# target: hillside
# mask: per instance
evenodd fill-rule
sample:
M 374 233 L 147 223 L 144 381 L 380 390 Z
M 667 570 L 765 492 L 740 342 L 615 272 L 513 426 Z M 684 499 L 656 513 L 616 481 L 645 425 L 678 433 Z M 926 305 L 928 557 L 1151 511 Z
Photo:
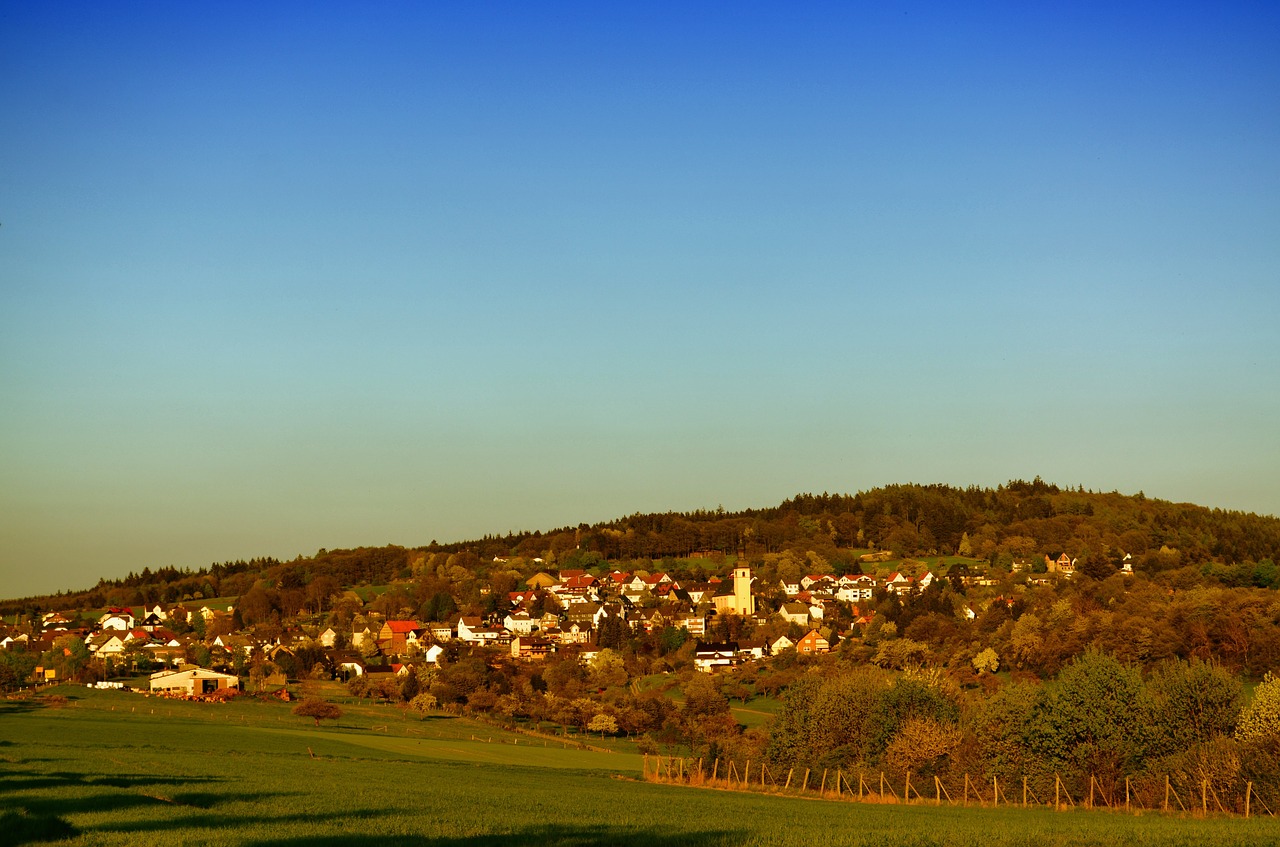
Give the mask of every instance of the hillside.
M 730 512 L 722 509 L 630 515 L 606 522 L 407 548 L 392 546 L 320 551 L 287 563 L 267 558 L 213 564 L 197 570 L 150 566 L 121 578 L 106 578 L 84 591 L 0 601 L 0 614 L 55 608 L 88 608 L 241 594 L 265 577 L 277 588 L 306 594 L 317 578 L 326 577 L 342 586 L 385 583 L 439 564 L 467 569 L 476 577 L 486 576 L 495 558 L 525 576 L 543 567 L 589 568 L 607 563 L 742 554 L 750 558 L 788 550 L 819 555 L 837 571 L 857 568 L 853 550 L 888 550 L 896 557 L 961 554 L 1007 569 L 1017 560 L 1039 561 L 1047 554 L 1067 553 L 1089 577 L 1102 578 L 1116 571 L 1127 554 L 1136 571 L 1152 574 L 1191 566 L 1227 585 L 1269 587 L 1278 579 L 1274 563 L 1280 556 L 1280 519 L 1132 495 L 1063 488 L 1037 479 L 1030 482 L 1016 480 L 995 488 L 902 484 L 853 494 L 800 494 L 774 507 Z

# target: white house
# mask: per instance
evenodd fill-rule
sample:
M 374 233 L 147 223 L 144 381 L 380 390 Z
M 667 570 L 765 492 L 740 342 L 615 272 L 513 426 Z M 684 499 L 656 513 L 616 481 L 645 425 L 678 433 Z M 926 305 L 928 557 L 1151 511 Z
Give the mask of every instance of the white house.
M 463 642 L 488 644 L 496 642 L 502 635 L 500 630 L 483 626 L 481 618 L 477 616 L 470 617 L 462 616 L 457 623 L 457 638 Z
M 128 631 L 133 629 L 135 625 L 135 620 L 132 614 L 124 610 L 114 610 L 101 616 L 98 622 L 101 629 L 108 630 Z
M 700 671 L 709 672 L 721 667 L 730 667 L 737 663 L 738 646 L 736 642 L 722 642 L 724 643 L 697 644 L 694 659 L 695 668 Z
M 810 607 L 804 603 L 796 602 L 790 602 L 782 605 L 777 613 L 784 619 L 789 622 L 804 626 L 809 623 L 810 613 Z
M 854 603 L 864 600 L 872 599 L 876 584 L 874 578 L 866 574 L 857 576 L 846 575 L 839 580 L 835 598 L 844 602 Z
M 513 634 L 529 636 L 534 628 L 534 622 L 527 612 L 518 612 L 507 615 L 503 622 L 504 627 Z

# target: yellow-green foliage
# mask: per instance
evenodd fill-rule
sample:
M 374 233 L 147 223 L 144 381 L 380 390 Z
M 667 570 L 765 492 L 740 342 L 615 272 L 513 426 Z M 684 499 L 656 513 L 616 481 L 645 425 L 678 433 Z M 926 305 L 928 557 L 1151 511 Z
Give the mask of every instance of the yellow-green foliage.
M 1280 678 L 1268 672 L 1255 690 L 1253 700 L 1241 715 L 1236 734 L 1241 742 L 1262 745 L 1280 745 Z

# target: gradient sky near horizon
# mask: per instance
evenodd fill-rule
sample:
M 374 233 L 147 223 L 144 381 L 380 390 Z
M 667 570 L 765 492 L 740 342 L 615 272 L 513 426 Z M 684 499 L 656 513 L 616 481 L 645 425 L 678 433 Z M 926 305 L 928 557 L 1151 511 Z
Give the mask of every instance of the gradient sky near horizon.
M 0 597 L 80 588 L 136 570 L 385 543 L 414 545 L 603 520 L 634 512 L 770 506 L 801 491 L 849 492 L 904 481 L 994 485 L 1018 477 L 1280 515 L 1280 7 L 1273 3 L 450 3 L 11 3 L 0 12 Z

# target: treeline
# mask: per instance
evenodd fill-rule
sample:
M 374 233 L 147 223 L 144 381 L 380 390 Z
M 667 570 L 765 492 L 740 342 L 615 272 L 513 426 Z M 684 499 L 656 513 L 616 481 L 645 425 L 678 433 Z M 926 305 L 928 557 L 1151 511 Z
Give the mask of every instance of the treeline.
M 0 613 L 30 612 L 43 609 L 90 608 L 239 595 L 263 578 L 278 582 L 277 588 L 300 587 L 323 575 L 347 585 L 389 582 L 412 573 L 417 561 L 440 554 L 467 560 L 483 577 L 496 559 L 516 558 L 526 575 L 538 569 L 600 566 L 607 562 L 674 560 L 700 554 L 746 555 L 750 558 L 787 551 L 812 552 L 835 564 L 852 549 L 888 550 L 897 556 L 960 555 L 982 558 L 1006 569 L 1019 560 L 1041 561 L 1044 555 L 1066 552 L 1086 574 L 1100 580 L 1119 569 L 1126 555 L 1135 569 L 1149 573 L 1210 565 L 1225 584 L 1266 586 L 1276 579 L 1275 566 L 1253 567 L 1280 559 L 1280 519 L 1122 494 L 1062 488 L 1037 478 L 1030 482 L 1016 480 L 995 489 L 938 485 L 894 485 L 855 494 L 800 494 L 772 508 L 729 512 L 722 509 L 634 515 L 591 525 L 489 536 L 480 539 L 412 548 L 390 546 L 324 551 L 286 563 L 269 558 L 215 564 L 195 571 L 166 567 L 134 573 L 121 580 L 102 580 L 91 590 L 0 602 Z
M 702 552 L 755 555 L 793 550 L 814 550 L 829 558 L 842 549 L 882 549 L 899 556 L 964 555 L 1005 562 L 1064 552 L 1102 577 L 1118 568 L 1126 554 L 1139 570 L 1158 571 L 1213 562 L 1228 565 L 1280 558 L 1280 519 L 1154 499 L 1145 496 L 1061 488 L 1037 478 L 1030 482 L 1016 480 L 995 489 L 938 485 L 894 485 L 855 494 L 800 494 L 773 508 L 728 513 L 722 509 L 678 513 L 638 514 L 603 523 L 435 546 L 425 550 L 451 552 L 469 550 L 487 559 L 497 556 L 541 557 L 556 562 L 593 556 L 608 561 L 679 558 Z
M 1276 797 L 1280 782 L 1280 680 L 1267 677 L 1246 707 L 1239 679 L 1224 669 L 1209 662 L 1168 660 L 1146 673 L 1105 653 L 1090 651 L 1076 658 L 1051 683 L 1006 683 L 987 696 L 963 695 L 946 675 L 925 669 L 895 675 L 869 667 L 826 666 L 822 673 L 806 673 L 790 685 L 770 735 L 764 756 L 776 769 L 799 768 L 887 772 L 899 778 L 910 772 L 926 784 L 933 775 L 955 784 L 963 774 L 1017 786 L 1024 779 L 1041 798 L 1052 796 L 1057 778 L 1078 800 L 1094 785 L 1106 796 L 1124 796 L 1126 779 L 1151 791 L 1167 777 L 1176 791 L 1199 798 L 1204 787 L 1223 797 L 1235 795 L 1249 780 Z

